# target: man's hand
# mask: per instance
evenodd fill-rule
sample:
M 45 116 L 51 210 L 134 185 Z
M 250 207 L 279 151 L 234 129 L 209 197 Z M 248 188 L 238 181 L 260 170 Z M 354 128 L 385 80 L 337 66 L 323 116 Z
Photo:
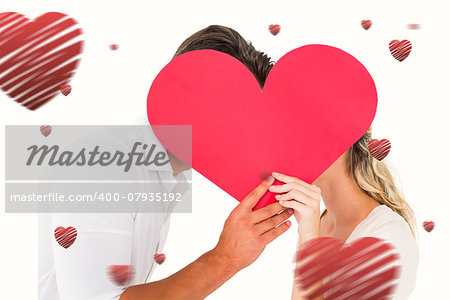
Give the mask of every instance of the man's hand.
M 286 231 L 291 225 L 290 221 L 283 222 L 295 212 L 291 209 L 286 209 L 278 203 L 269 205 L 256 211 L 252 211 L 252 209 L 274 181 L 274 177 L 270 176 L 244 198 L 241 202 L 230 214 L 226 221 L 217 246 L 212 250 L 221 260 L 225 265 L 235 272 L 237 272 L 253 263 L 260 255 L 268 244 Z

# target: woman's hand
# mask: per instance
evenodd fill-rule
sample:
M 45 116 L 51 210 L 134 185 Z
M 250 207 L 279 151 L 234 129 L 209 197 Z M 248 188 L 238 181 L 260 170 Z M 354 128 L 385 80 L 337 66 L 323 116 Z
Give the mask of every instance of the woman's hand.
M 270 186 L 269 191 L 276 193 L 279 193 L 275 197 L 283 207 L 294 209 L 294 215 L 298 222 L 299 244 L 302 244 L 311 239 L 319 237 L 320 219 L 320 202 L 321 192 L 320 188 L 314 185 L 311 185 L 297 178 L 274 172 L 271 175 L 276 179 L 286 184 Z

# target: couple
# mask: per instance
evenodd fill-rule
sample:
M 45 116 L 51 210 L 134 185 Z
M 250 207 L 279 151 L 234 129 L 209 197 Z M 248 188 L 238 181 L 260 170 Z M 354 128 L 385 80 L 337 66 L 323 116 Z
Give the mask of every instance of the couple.
M 362 137 L 339 158 L 311 185 L 291 176 L 274 172 L 244 198 L 230 214 L 224 225 L 223 231 L 215 248 L 201 255 L 198 259 L 176 273 L 162 280 L 149 283 L 148 279 L 155 266 L 153 255 L 160 252 L 166 240 L 170 216 L 170 212 L 153 214 L 134 213 L 108 214 L 57 214 L 41 217 L 40 232 L 46 232 L 48 238 L 40 237 L 40 242 L 47 251 L 40 251 L 39 282 L 40 299 L 107 299 L 118 298 L 122 300 L 145 299 L 204 299 L 238 272 L 253 263 L 264 250 L 265 246 L 294 226 L 299 233 L 298 248 L 309 240 L 319 237 L 333 237 L 343 242 L 351 242 L 361 237 L 376 237 L 386 240 L 395 246 L 400 255 L 401 273 L 394 299 L 407 299 L 414 287 L 418 261 L 417 245 L 415 239 L 415 224 L 413 212 L 397 188 L 386 164 L 373 158 L 368 149 L 368 143 L 371 139 L 371 128 Z M 273 64 L 267 55 L 258 51 L 237 32 L 224 26 L 213 25 L 197 32 L 182 43 L 174 57 L 193 50 L 211 49 L 227 53 L 242 62 L 254 75 L 262 89 Z M 135 276 L 127 288 L 116 288 L 104 274 L 105 266 L 114 259 L 135 266 Z M 171 168 L 169 172 L 152 172 L 151 177 L 157 179 L 174 179 L 177 183 L 161 185 L 161 191 L 185 190 L 182 183 L 186 181 L 185 174 L 189 167 L 168 152 Z M 80 239 L 70 253 L 54 246 L 55 242 L 47 234 L 63 222 L 78 229 Z M 277 193 L 278 202 L 255 211 L 251 210 L 267 190 Z M 304 292 L 294 283 L 291 299 L 301 299 Z M 322 197 L 327 209 L 321 213 L 319 204 Z M 297 221 L 293 224 L 288 220 L 293 214 Z M 285 184 L 272 185 L 275 179 Z

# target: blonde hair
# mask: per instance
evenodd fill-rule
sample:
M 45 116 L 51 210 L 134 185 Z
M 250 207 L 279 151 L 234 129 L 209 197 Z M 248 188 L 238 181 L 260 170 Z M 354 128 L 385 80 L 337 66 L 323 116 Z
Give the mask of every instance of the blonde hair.
M 346 171 L 360 189 L 379 203 L 387 206 L 404 218 L 408 224 L 414 237 L 416 237 L 416 224 L 414 214 L 411 208 L 396 185 L 394 179 L 386 162 L 378 160 L 371 155 L 368 146 L 368 144 L 372 137 L 372 128 L 370 127 L 364 135 L 351 147 L 347 153 L 346 166 Z

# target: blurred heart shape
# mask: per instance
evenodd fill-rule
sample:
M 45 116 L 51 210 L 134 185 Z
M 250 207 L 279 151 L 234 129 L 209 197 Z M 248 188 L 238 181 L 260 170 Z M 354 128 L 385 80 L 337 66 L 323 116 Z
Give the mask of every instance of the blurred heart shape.
M 371 299 L 386 299 L 394 293 L 401 270 L 399 263 L 400 258 L 393 245 L 379 238 L 367 237 L 360 238 L 349 244 L 343 244 L 335 238 L 327 237 L 320 237 L 307 242 L 300 247 L 296 256 L 297 266 L 295 270 L 295 280 L 299 287 L 307 292 L 306 299 L 315 299 L 320 295 L 324 295 L 324 299 L 344 299 L 348 300 Z M 317 286 L 319 282 L 323 283 Z
M 44 125 L 40 127 L 40 130 L 41 134 L 45 136 L 46 138 L 52 131 L 52 127 L 49 125 Z
M 361 23 L 362 27 L 366 30 L 367 30 L 371 27 L 372 23 L 372 21 L 370 20 L 362 20 Z
M 124 286 L 129 284 L 133 278 L 135 273 L 135 270 L 133 266 L 129 265 L 111 265 L 107 268 L 107 272 L 110 279 L 115 284 L 119 286 Z
M 428 232 L 431 232 L 435 227 L 435 223 L 432 221 L 425 221 L 424 223 L 423 221 L 423 225 L 424 229 Z
M 276 35 L 280 32 L 281 28 L 281 26 L 277 24 L 273 25 L 275 24 L 271 24 L 270 26 L 269 24 L 269 30 L 272 35 Z
M 159 254 L 155 254 L 154 257 L 154 261 L 159 264 L 165 263 L 164 262 L 166 258 L 165 254 L 161 254 L 163 253 Z

